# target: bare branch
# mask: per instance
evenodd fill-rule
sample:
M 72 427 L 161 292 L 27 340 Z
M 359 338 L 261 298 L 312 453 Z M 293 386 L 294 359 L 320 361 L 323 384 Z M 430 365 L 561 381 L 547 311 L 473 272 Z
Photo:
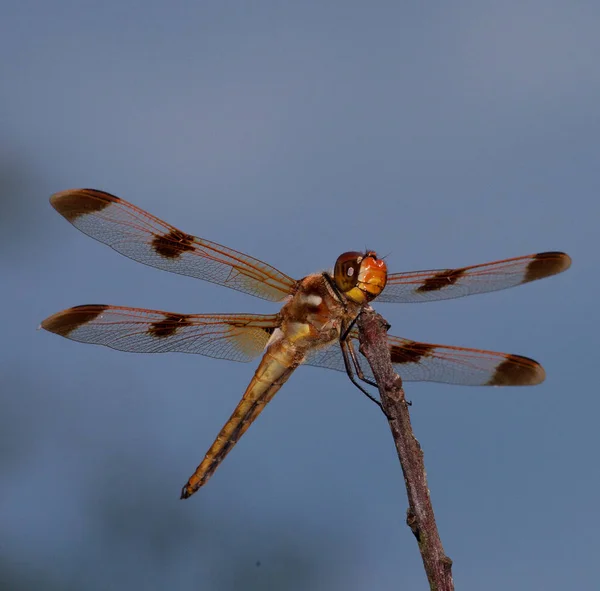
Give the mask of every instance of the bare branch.
M 360 336 L 360 351 L 367 358 L 377 382 L 379 389 L 383 408 L 387 415 L 403 472 L 408 498 L 407 523 L 417 540 L 431 590 L 440 591 L 454 591 L 451 568 L 452 560 L 445 555 L 436 524 L 427 483 L 422 450 L 413 433 L 401 378 L 394 372 L 387 343 L 387 330 L 389 326 L 385 320 L 368 306 L 361 314 L 358 320 Z

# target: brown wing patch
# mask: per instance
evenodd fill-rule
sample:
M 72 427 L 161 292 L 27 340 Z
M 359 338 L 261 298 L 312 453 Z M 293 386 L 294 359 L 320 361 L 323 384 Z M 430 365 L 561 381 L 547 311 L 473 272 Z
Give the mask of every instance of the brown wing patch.
M 49 331 L 64 337 L 68 337 L 73 331 L 94 320 L 109 307 L 105 305 L 82 305 L 59 312 L 47 318 L 41 323 L 41 327 Z
M 410 342 L 402 346 L 392 345 L 390 349 L 391 357 L 392 364 L 416 363 L 426 357 L 435 349 L 435 345 L 431 345 L 426 343 Z
M 571 259 L 566 253 L 558 252 L 547 252 L 537 254 L 527 267 L 523 281 L 524 283 L 533 281 L 560 273 L 569 268 L 571 264 Z
M 70 222 L 72 222 L 81 216 L 100 211 L 112 203 L 120 201 L 119 198 L 104 192 L 91 189 L 73 189 L 57 193 L 51 196 L 50 201 L 51 205 L 64 217 Z
M 155 252 L 161 256 L 168 259 L 176 259 L 184 253 L 193 250 L 194 237 L 174 228 L 168 234 L 156 235 L 152 241 L 151 245 Z
M 545 372 L 542 366 L 532 359 L 518 355 L 508 354 L 506 358 L 497 368 L 493 376 L 486 385 L 508 386 L 523 385 L 534 385 L 543 382 L 545 378 Z
M 152 323 L 148 329 L 148 334 L 158 338 L 165 338 L 174 335 L 179 328 L 192 325 L 189 315 L 179 314 L 167 314 L 163 320 Z
M 421 286 L 416 289 L 417 292 L 426 292 L 439 290 L 452 285 L 456 283 L 465 272 L 465 269 L 454 269 L 450 270 L 445 270 L 426 279 Z

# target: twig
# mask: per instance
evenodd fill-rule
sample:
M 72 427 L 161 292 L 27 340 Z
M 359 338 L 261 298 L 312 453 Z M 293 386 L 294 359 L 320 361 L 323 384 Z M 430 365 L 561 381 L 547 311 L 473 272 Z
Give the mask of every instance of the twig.
M 360 351 L 368 360 L 379 388 L 383 408 L 387 415 L 403 472 L 408 498 L 407 523 L 417 540 L 431 590 L 440 591 L 454 591 L 451 568 L 452 560 L 445 555 L 437 528 L 428 490 L 422 450 L 412 431 L 408 409 L 400 377 L 394 372 L 387 343 L 387 330 L 389 326 L 385 320 L 368 306 L 361 314 L 358 320 L 360 339 Z

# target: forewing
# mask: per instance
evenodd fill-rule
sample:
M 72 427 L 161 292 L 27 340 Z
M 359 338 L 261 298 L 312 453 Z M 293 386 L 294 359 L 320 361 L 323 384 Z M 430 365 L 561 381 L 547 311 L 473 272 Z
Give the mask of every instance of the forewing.
M 216 243 L 187 234 L 124 200 L 104 192 L 90 189 L 73 189 L 53 195 L 50 200 L 54 208 L 79 230 L 128 257 L 144 264 L 168 271 L 205 280 L 272 301 L 281 301 L 293 290 L 296 281 L 264 262 Z
M 446 269 L 401 273 L 388 275 L 386 287 L 376 301 L 381 302 L 406 303 L 417 303 L 462 297 L 468 295 L 497 291 L 551 276 L 562 272 L 569 268 L 571 260 L 567 254 L 560 252 L 546 252 L 456 269 Z
M 243 362 L 252 360 L 263 351 L 271 335 L 280 322 L 279 315 L 256 315 L 236 314 L 192 315 L 134 308 L 100 305 L 84 305 L 68 309 L 53 315 L 43 321 L 41 327 L 58 335 L 80 342 L 102 345 L 122 351 L 144 353 L 176 352 L 202 354 L 211 357 Z

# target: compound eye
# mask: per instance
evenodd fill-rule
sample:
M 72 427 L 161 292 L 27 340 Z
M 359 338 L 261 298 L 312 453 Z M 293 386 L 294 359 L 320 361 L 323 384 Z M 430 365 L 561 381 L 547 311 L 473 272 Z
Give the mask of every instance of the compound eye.
M 361 261 L 362 261 L 364 257 L 363 253 L 353 251 L 344 253 L 337 258 L 334 270 L 334 280 L 337 286 L 342 292 L 346 292 L 356 286 L 358 279 Z

